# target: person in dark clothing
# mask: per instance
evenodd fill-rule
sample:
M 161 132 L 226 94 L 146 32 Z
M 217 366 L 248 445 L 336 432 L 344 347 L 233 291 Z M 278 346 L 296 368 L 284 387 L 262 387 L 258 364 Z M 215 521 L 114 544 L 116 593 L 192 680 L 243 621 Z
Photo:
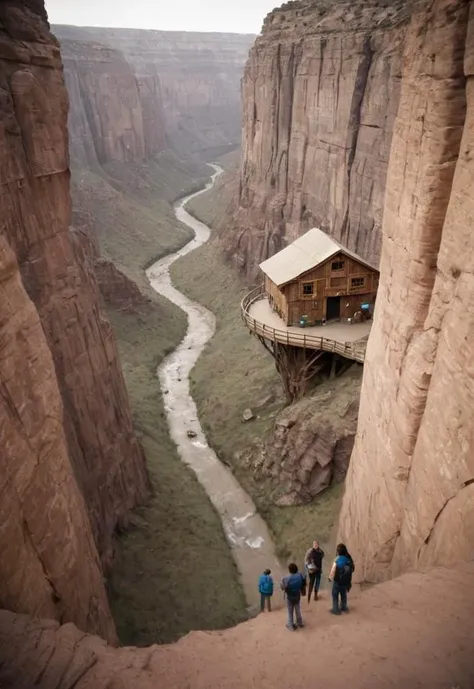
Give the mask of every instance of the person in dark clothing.
M 309 576 L 308 597 L 308 603 L 311 599 L 311 594 L 314 587 L 314 600 L 318 600 L 318 596 L 322 573 L 322 567 L 324 555 L 324 551 L 319 547 L 319 543 L 315 540 L 312 547 L 306 552 L 305 559 L 305 565 Z
M 261 598 L 261 612 L 264 612 L 265 606 L 266 603 L 269 612 L 271 612 L 271 598 L 273 594 L 273 579 L 271 576 L 271 569 L 266 569 L 260 577 L 259 580 L 259 590 Z
M 338 544 L 336 551 L 336 557 L 329 576 L 329 580 L 333 582 L 332 592 L 333 606 L 330 613 L 338 615 L 342 612 L 350 612 L 347 603 L 347 593 L 350 591 L 352 582 L 352 574 L 355 568 L 353 560 L 344 544 Z
M 301 595 L 305 595 L 306 591 L 306 579 L 304 575 L 299 572 L 296 563 L 291 563 L 288 568 L 290 574 L 282 578 L 281 589 L 285 592 L 287 601 L 287 609 L 288 615 L 287 628 L 291 630 L 296 630 L 299 626 L 301 629 L 304 625 L 301 613 L 300 605 Z

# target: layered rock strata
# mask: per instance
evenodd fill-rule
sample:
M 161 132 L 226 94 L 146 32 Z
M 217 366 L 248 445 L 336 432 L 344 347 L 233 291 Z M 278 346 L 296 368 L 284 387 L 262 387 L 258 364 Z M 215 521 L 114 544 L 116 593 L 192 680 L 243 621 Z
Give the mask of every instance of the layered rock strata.
M 7 479 L 2 490 L 2 504 L 13 506 L 1 531 L 3 551 L 0 566 L 3 596 L 9 581 L 14 592 L 7 599 L 12 608 L 74 621 L 84 630 L 95 630 L 111 639 L 111 629 L 98 558 L 91 539 L 91 529 L 103 564 L 107 564 L 112 557 L 114 531 L 126 523 L 128 511 L 148 495 L 149 483 L 143 453 L 133 431 L 130 408 L 111 328 L 101 312 L 98 286 L 69 229 L 70 212 L 67 123 L 67 99 L 58 44 L 49 32 L 43 2 L 11 0 L 0 4 L 0 79 L 0 233 L 5 260 L 4 281 L 14 274 L 12 250 L 20 269 L 21 280 L 14 278 L 13 293 L 19 313 L 4 288 L 0 306 L 0 323 L 3 327 L 1 352 L 7 352 L 3 401 L 8 416 L 2 418 L 2 455 Z M 31 300 L 26 307 L 23 287 Z M 14 431 L 14 445 L 8 435 Z
M 367 350 L 357 436 L 348 477 L 339 531 L 359 562 L 358 577 L 376 582 L 408 569 L 432 563 L 451 565 L 474 556 L 474 441 L 472 415 L 474 404 L 474 235 L 472 230 L 474 219 L 474 9 L 472 3 L 462 0 L 438 0 L 417 6 L 406 41 L 400 104 L 394 130 L 387 185 L 380 285 L 374 323 Z
M 270 13 L 247 61 L 243 81 L 243 124 L 242 159 L 239 189 L 222 239 L 228 253 L 253 278 L 259 262 L 278 251 L 310 227 L 320 227 L 371 262 L 377 263 L 380 255 L 381 229 L 386 174 L 394 122 L 399 100 L 400 64 L 409 4 L 401 0 L 390 3 L 374 0 L 340 1 L 302 0 L 286 4 Z
M 71 99 L 70 128 L 74 153 L 76 146 L 84 161 L 84 147 L 88 146 L 90 139 L 102 149 L 106 147 L 115 160 L 143 160 L 170 147 L 184 158 L 197 154 L 206 161 L 215 153 L 221 153 L 239 144 L 241 122 L 240 83 L 243 67 L 254 38 L 250 35 L 171 32 L 59 26 L 53 29 L 60 41 L 66 67 L 66 78 Z M 104 130 L 95 125 L 101 123 L 108 125 Z

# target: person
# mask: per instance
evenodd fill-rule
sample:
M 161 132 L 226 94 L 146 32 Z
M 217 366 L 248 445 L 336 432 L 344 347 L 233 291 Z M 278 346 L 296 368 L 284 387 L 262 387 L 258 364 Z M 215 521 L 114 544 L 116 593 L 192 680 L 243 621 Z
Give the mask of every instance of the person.
M 349 553 L 344 543 L 337 546 L 335 559 L 328 579 L 333 582 L 332 591 L 333 606 L 330 613 L 338 615 L 342 612 L 350 612 L 347 603 L 347 593 L 350 591 L 352 583 L 352 574 L 355 570 L 355 566 L 352 558 Z
M 309 577 L 308 596 L 308 603 L 311 599 L 311 594 L 314 587 L 314 601 L 318 600 L 318 596 L 322 573 L 322 564 L 324 556 L 324 551 L 320 548 L 317 540 L 314 540 L 311 548 L 305 553 L 305 565 L 307 569 Z
M 290 563 L 288 569 L 290 574 L 282 578 L 281 587 L 286 594 L 287 604 L 288 620 L 286 625 L 288 629 L 295 630 L 304 626 L 300 605 L 301 595 L 305 595 L 306 591 L 306 577 L 298 571 L 298 566 L 294 563 Z
M 270 613 L 271 611 L 271 598 L 273 594 L 273 579 L 271 576 L 271 569 L 265 569 L 263 573 L 259 579 L 259 589 L 261 600 L 261 612 L 264 612 L 265 608 L 265 604 L 267 604 L 267 608 Z

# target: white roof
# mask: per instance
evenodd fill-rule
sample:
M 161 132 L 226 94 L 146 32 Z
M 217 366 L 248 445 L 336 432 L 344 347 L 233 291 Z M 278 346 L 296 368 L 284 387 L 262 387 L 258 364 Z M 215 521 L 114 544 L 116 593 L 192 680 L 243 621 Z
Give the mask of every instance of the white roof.
M 284 285 L 326 261 L 334 255 L 341 252 L 374 270 L 379 270 L 353 252 L 347 249 L 334 239 L 318 228 L 313 228 L 282 250 L 260 264 L 260 269 L 278 286 Z

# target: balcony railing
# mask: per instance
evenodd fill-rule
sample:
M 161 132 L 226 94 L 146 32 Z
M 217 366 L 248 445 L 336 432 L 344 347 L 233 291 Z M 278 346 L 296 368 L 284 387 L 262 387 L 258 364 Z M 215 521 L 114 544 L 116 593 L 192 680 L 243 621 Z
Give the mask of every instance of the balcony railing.
M 316 350 L 321 350 L 336 353 L 347 358 L 363 363 L 365 358 L 365 342 L 347 342 L 343 343 L 327 338 L 308 333 L 303 328 L 301 334 L 292 330 L 274 328 L 259 321 L 250 315 L 250 309 L 255 302 L 268 297 L 262 284 L 245 296 L 241 303 L 241 314 L 244 322 L 249 330 L 259 336 L 278 343 Z

